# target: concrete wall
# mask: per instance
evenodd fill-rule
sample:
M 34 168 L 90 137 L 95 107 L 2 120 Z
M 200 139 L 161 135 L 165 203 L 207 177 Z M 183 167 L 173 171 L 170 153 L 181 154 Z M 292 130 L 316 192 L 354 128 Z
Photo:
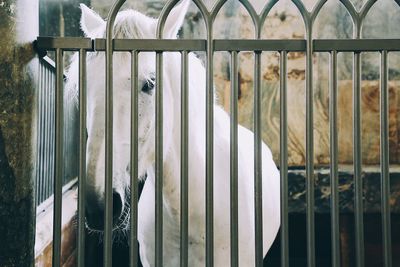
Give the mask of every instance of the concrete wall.
M 35 213 L 33 184 L 35 140 L 35 85 L 34 79 L 37 63 L 31 42 L 38 35 L 38 0 L 0 0 L 0 7 L 0 131 L 0 261 L 0 266 L 31 266 L 33 262 L 34 224 Z

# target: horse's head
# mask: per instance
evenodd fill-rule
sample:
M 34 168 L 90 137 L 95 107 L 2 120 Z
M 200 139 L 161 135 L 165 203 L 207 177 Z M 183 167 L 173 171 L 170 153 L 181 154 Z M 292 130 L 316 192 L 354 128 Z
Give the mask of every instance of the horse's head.
M 88 135 L 87 144 L 87 187 L 86 214 L 88 227 L 94 230 L 103 231 L 105 179 L 105 53 L 89 53 L 87 61 L 87 131 Z M 114 53 L 113 92 L 114 102 L 113 131 L 114 135 L 113 144 L 113 207 L 114 229 L 125 230 L 129 224 L 130 152 L 130 130 L 131 90 L 131 58 L 128 53 Z M 139 123 L 139 175 L 138 179 L 146 174 L 146 170 L 153 166 L 155 151 L 154 145 L 155 111 L 155 53 L 139 53 L 139 96 L 138 113 Z M 126 10 L 118 13 L 114 26 L 114 38 L 145 39 L 152 39 L 156 37 L 157 19 L 153 19 L 133 10 Z M 179 89 L 179 76 L 173 79 L 164 73 L 164 143 L 168 145 L 172 139 L 173 105 L 172 88 Z M 106 22 L 96 13 L 82 4 L 81 27 L 86 36 L 92 38 L 105 38 Z M 186 0 L 173 9 L 167 19 L 164 30 L 164 37 L 170 39 L 175 38 L 182 24 L 190 1 Z M 179 66 L 165 59 L 164 70 L 174 68 L 175 73 L 179 73 Z M 69 77 L 69 83 L 77 82 L 77 77 Z

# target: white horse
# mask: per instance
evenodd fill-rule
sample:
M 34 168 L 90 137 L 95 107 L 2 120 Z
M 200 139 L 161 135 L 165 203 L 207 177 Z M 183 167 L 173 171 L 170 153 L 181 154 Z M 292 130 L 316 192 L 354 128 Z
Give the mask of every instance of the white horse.
M 164 56 L 163 77 L 164 102 L 163 137 L 164 142 L 163 213 L 164 218 L 163 239 L 163 258 L 164 266 L 179 266 L 180 190 L 180 80 L 181 70 L 179 54 L 167 52 Z M 189 55 L 189 235 L 189 266 L 204 266 L 205 262 L 205 92 L 205 70 L 200 60 L 195 55 Z M 141 89 L 139 96 L 139 177 L 144 176 L 147 172 L 147 179 L 139 202 L 138 221 L 138 234 L 141 260 L 144 266 L 154 266 L 155 238 L 155 215 L 154 211 L 155 179 L 154 174 L 155 144 L 155 96 L 154 92 L 155 53 L 139 53 L 139 82 Z M 105 136 L 105 55 L 101 52 L 89 54 L 87 61 L 87 94 L 88 98 L 87 121 L 88 140 L 87 151 L 87 225 L 90 230 L 102 232 L 103 223 Z M 125 53 L 114 53 L 114 152 L 113 184 L 114 196 L 114 234 L 129 229 L 129 205 L 127 201 L 129 192 L 130 112 L 131 81 L 130 70 L 130 56 Z M 230 262 L 230 174 L 229 161 L 230 149 L 229 116 L 219 105 L 214 104 L 214 266 L 228 266 Z M 253 266 L 255 257 L 254 240 L 254 172 L 253 133 L 239 125 L 238 132 L 238 142 L 239 238 L 239 262 L 241 266 Z M 263 242 L 263 253 L 266 254 L 274 240 L 280 225 L 280 197 L 279 174 L 269 149 L 263 142 L 262 146 Z M 115 38 L 146 39 L 155 38 L 157 19 L 153 19 L 133 10 L 124 10 L 117 15 L 114 28 Z M 106 23 L 100 16 L 82 4 L 81 27 L 87 37 L 94 38 L 105 38 Z M 185 0 L 171 11 L 165 25 L 164 38 L 174 39 L 182 25 L 190 0 Z M 67 89 L 76 92 L 78 81 L 78 59 L 74 58 L 68 73 Z

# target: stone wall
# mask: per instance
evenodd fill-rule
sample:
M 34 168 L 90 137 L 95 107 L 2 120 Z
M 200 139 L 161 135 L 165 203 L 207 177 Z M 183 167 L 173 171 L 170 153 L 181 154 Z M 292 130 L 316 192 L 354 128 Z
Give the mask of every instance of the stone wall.
M 305 166 L 305 53 L 288 53 L 288 102 L 289 142 L 289 166 Z M 379 164 L 379 65 L 380 59 L 378 53 L 363 53 L 362 58 L 362 147 L 364 164 Z M 329 82 L 328 54 L 316 53 L 313 58 L 314 66 L 314 139 L 315 163 L 321 165 L 329 164 Z M 279 55 L 275 53 L 263 53 L 262 62 L 262 93 L 263 139 L 271 147 L 276 161 L 279 161 Z M 341 53 L 339 57 L 339 104 L 338 110 L 339 152 L 339 162 L 343 164 L 352 164 L 352 55 L 348 53 Z M 289 1 L 283 1 L 271 10 L 263 29 L 263 39 L 303 39 L 305 31 L 300 14 Z M 365 22 L 363 33 L 364 38 L 399 38 L 400 32 L 395 27 L 400 21 L 400 9 L 396 3 L 384 1 L 372 8 Z M 338 2 L 330 1 L 322 10 L 315 23 L 314 38 L 352 38 L 352 26 L 350 18 L 346 11 Z M 398 54 L 390 54 L 389 84 L 390 104 L 390 158 L 392 163 L 399 163 L 399 95 L 400 91 L 399 82 L 400 59 Z M 252 128 L 253 84 L 253 71 L 254 58 L 251 53 L 242 53 L 240 64 L 240 83 L 239 121 L 248 128 Z M 216 21 L 218 30 L 228 24 L 231 32 L 222 31 L 218 32 L 217 38 L 253 38 L 254 32 L 250 19 L 243 7 L 238 9 L 240 16 L 220 16 Z M 229 63 L 227 54 L 216 53 L 215 74 L 221 103 L 229 110 Z M 386 9 L 391 14 L 392 22 L 383 15 Z
M 35 101 L 34 80 L 37 61 L 32 60 L 35 56 L 31 42 L 35 39 L 38 33 L 38 1 L 32 0 L 1 0 L 0 5 L 0 128 L 0 235 L 1 239 L 0 246 L 0 266 L 31 266 L 33 261 L 34 227 L 34 197 L 33 184 L 35 140 Z

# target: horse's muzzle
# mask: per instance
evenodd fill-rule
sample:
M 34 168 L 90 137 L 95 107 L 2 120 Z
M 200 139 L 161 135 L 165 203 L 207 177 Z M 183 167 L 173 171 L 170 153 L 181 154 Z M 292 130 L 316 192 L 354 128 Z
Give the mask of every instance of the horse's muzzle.
M 105 217 L 104 203 L 100 203 L 98 199 L 92 195 L 88 195 L 86 201 L 86 210 L 85 208 L 86 223 L 89 228 L 93 230 L 100 231 L 104 231 L 104 215 Z M 119 222 L 122 215 L 123 207 L 122 196 L 118 192 L 114 191 L 113 194 L 113 228 Z

